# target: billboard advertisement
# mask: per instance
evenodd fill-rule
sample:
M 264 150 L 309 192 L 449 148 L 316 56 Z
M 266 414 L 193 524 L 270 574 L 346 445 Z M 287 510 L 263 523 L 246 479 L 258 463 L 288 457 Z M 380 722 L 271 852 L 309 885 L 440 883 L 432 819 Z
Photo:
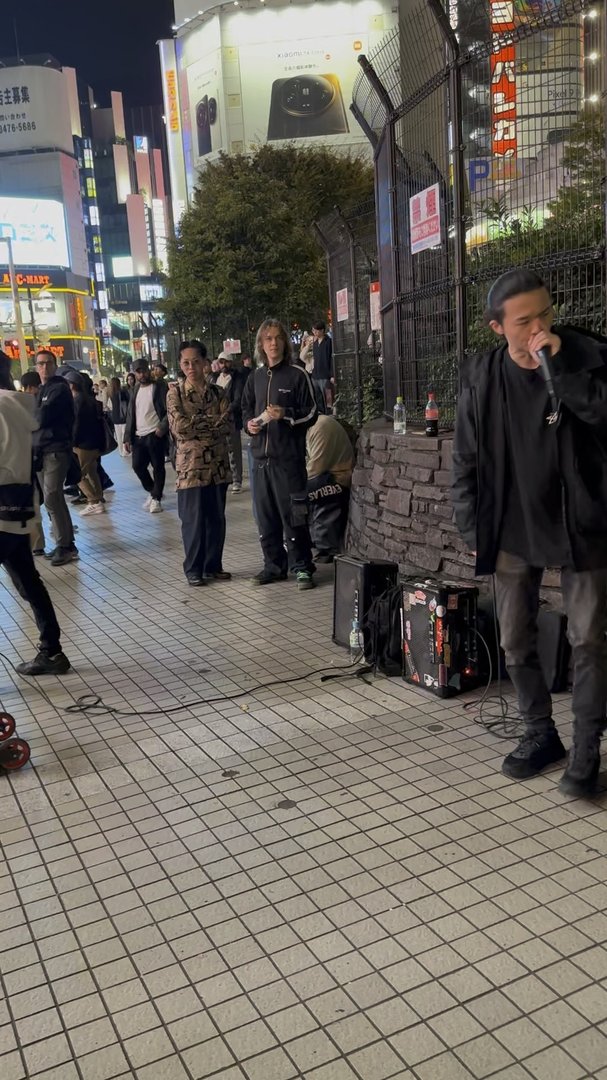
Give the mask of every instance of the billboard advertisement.
M 200 168 L 214 160 L 220 150 L 233 153 L 245 150 L 256 144 L 322 140 L 326 145 L 370 148 L 366 139 L 350 112 L 354 83 L 359 74 L 358 57 L 373 48 L 397 20 L 389 0 L 360 0 L 327 2 L 322 4 L 322 20 L 315 26 L 309 5 L 294 2 L 285 8 L 222 10 L 203 23 L 182 28 L 175 42 L 176 80 L 167 42 L 161 43 L 169 147 L 173 143 L 172 175 L 180 171 L 179 155 L 185 166 L 187 191 L 191 195 Z M 174 143 L 181 133 L 180 152 Z
M 0 68 L 0 153 L 39 149 L 58 149 L 73 154 L 74 150 L 70 112 L 69 87 L 62 72 L 49 67 L 20 65 L 12 68 Z
M 349 112 L 354 82 L 358 73 L 357 56 L 367 48 L 366 37 L 347 35 L 329 38 L 312 37 L 298 41 L 286 40 L 240 46 L 240 68 L 243 87 L 243 105 L 245 138 L 247 142 L 284 141 L 333 137 L 349 137 L 352 123 L 356 134 L 359 130 Z
M 0 238 L 8 238 L 12 241 L 13 259 L 19 266 L 69 267 L 68 245 L 63 205 L 56 200 L 8 197 L 0 196 Z M 8 265 L 7 245 L 0 243 L 0 265 Z

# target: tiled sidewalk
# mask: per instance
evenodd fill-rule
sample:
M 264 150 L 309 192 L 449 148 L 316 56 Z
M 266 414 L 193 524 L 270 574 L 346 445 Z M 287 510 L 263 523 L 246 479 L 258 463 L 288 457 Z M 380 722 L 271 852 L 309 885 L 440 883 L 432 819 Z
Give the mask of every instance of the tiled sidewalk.
M 320 682 L 318 676 L 229 699 L 247 686 L 346 662 L 331 640 L 332 571 L 322 567 L 318 590 L 298 594 L 291 582 L 256 591 L 246 581 L 261 566 L 247 493 L 230 497 L 227 559 L 234 581 L 195 591 L 184 584 L 174 493 L 169 494 L 164 515 L 143 514 L 141 492 L 125 463 L 109 461 L 117 485 L 107 516 L 80 522 L 80 564 L 43 571 L 56 601 L 74 673 L 43 684 L 53 704 L 0 668 L 0 698 L 32 745 L 34 767 L 0 779 L 0 888 L 5 920 L 0 945 L 0 1078 L 190 1080 L 352 1080 L 607 1079 L 607 839 L 604 798 L 592 804 L 563 799 L 555 788 L 558 771 L 525 784 L 509 783 L 498 771 L 506 744 L 476 727 L 460 701 L 446 705 L 395 680 Z M 31 654 L 34 629 L 13 592 L 0 589 L 0 649 L 13 661 Z M 65 714 L 65 707 L 84 693 L 97 694 L 129 716 Z M 165 711 L 200 696 L 226 699 Z

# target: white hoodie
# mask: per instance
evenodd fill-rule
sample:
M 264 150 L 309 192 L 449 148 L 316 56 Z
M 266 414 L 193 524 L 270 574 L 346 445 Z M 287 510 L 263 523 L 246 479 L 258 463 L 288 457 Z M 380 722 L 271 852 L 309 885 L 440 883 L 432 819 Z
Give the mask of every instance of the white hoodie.
M 26 484 L 31 481 L 32 471 L 32 433 L 37 429 L 38 425 L 34 417 L 35 395 L 0 389 L 0 485 L 11 484 Z M 0 521 L 0 531 L 15 534 L 29 534 L 34 520 L 25 523 L 17 522 Z

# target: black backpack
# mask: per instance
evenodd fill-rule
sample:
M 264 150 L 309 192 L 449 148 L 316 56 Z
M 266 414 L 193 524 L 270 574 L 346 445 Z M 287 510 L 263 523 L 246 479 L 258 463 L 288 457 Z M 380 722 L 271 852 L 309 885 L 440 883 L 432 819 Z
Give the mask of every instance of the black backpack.
M 402 675 L 402 587 L 398 585 L 373 598 L 364 623 L 368 632 L 368 648 L 366 658 L 373 666 L 375 670 L 390 676 Z

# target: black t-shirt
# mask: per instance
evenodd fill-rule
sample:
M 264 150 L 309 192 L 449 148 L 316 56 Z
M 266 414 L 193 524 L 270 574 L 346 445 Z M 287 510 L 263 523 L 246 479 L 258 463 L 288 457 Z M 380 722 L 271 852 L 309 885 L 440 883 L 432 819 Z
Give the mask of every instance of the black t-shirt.
M 529 565 L 542 568 L 566 566 L 570 560 L 569 546 L 563 515 L 563 494 L 558 462 L 557 427 L 548 423 L 547 418 L 552 409 L 544 379 L 540 371 L 521 368 L 506 353 L 504 360 L 504 382 L 506 402 L 506 426 L 508 461 L 505 511 L 501 529 L 500 548 L 525 560 Z

